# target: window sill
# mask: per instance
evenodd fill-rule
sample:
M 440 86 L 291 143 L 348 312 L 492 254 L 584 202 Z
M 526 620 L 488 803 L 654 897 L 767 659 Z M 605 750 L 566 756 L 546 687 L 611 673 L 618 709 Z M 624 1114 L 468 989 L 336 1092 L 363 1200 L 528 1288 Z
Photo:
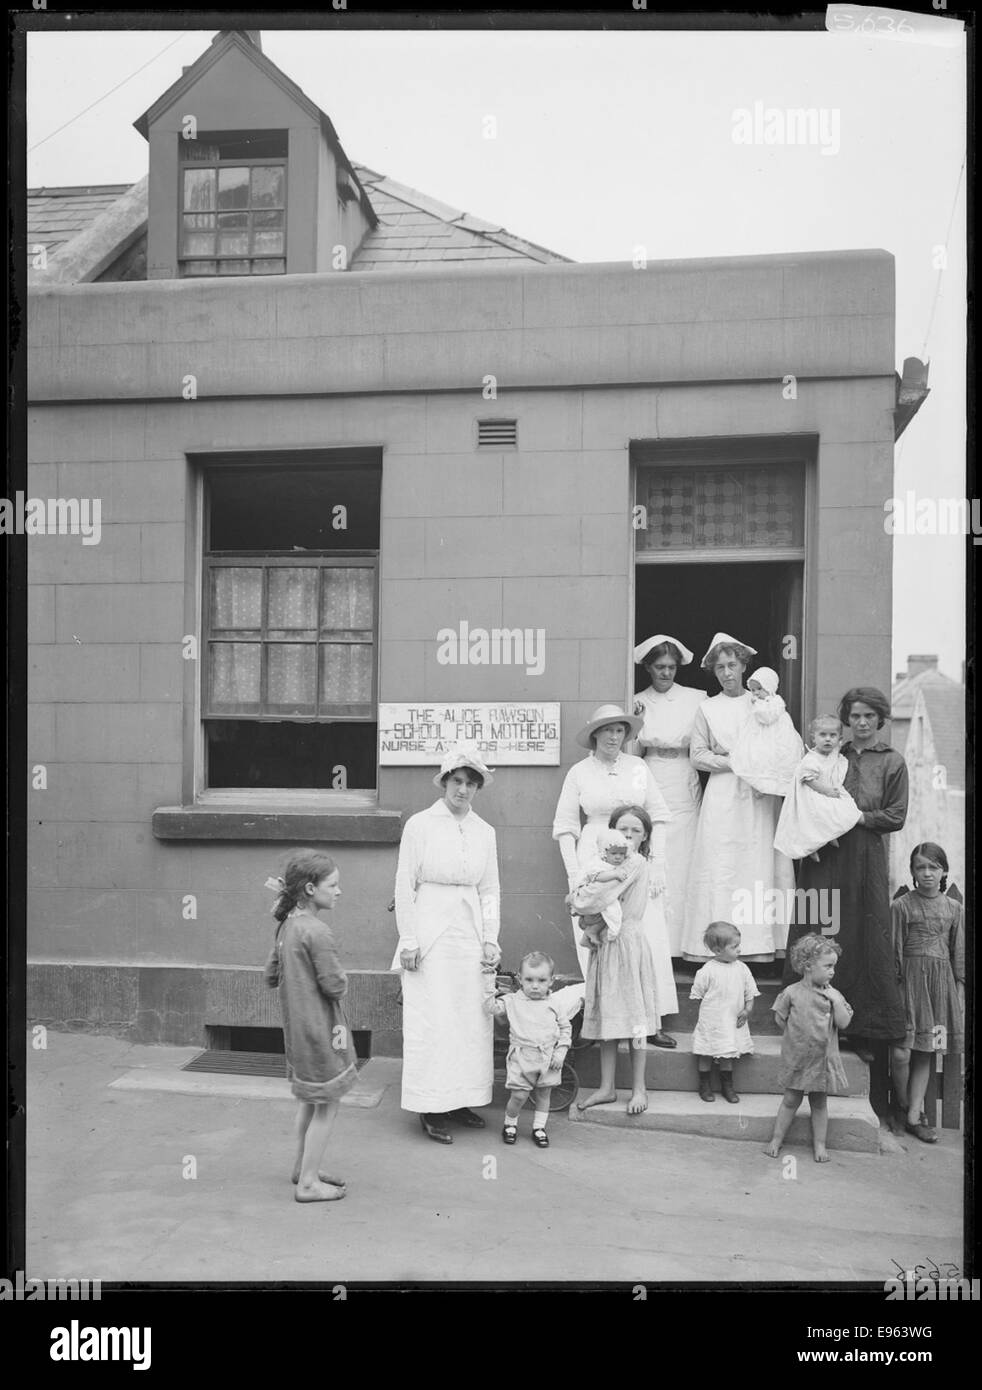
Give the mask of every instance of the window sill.
M 399 843 L 403 821 L 402 813 L 381 808 L 366 799 L 348 796 L 338 800 L 280 801 L 275 795 L 255 802 L 245 799 L 234 802 L 206 801 L 191 805 L 158 807 L 152 814 L 152 834 L 158 840 L 241 841 L 275 841 L 337 843 Z

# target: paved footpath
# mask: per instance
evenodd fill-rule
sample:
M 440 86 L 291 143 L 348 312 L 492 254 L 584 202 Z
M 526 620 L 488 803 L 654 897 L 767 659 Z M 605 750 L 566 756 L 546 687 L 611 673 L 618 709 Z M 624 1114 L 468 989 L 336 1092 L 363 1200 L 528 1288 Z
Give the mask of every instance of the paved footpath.
M 399 1062 L 372 1060 L 361 1073 L 359 1104 L 343 1105 L 327 1166 L 349 1181 L 344 1201 L 303 1207 L 292 1200 L 290 1131 L 294 1106 L 286 1082 L 241 1083 L 240 1095 L 212 1094 L 227 1078 L 207 1078 L 199 1095 L 159 1088 L 186 1083 L 179 1069 L 196 1049 L 136 1046 L 110 1037 L 48 1032 L 46 1050 L 29 1049 L 27 1276 L 139 1280 L 513 1281 L 517 1280 L 736 1281 L 884 1280 L 900 1266 L 962 1260 L 962 1137 L 945 1130 L 937 1147 L 909 1139 L 888 1154 L 834 1153 L 829 1165 L 815 1165 L 807 1148 L 789 1148 L 794 1166 L 766 1158 L 756 1143 L 606 1128 L 552 1117 L 550 1150 L 537 1151 L 528 1135 L 528 1114 L 514 1149 L 501 1143 L 499 1093 L 485 1132 L 457 1130 L 453 1147 L 437 1146 L 399 1106 Z

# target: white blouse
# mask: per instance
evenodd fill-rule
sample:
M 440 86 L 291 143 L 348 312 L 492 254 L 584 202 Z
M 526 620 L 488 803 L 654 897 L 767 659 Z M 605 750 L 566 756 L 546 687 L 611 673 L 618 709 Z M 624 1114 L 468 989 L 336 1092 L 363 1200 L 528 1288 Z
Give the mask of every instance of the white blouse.
M 644 717 L 644 724 L 635 739 L 642 756 L 648 748 L 682 749 L 688 750 L 693 723 L 698 708 L 707 698 L 704 691 L 674 684 L 667 692 L 659 692 L 650 687 L 635 697 L 634 713 Z
M 421 949 L 424 953 L 451 924 L 463 920 L 472 923 L 480 940 L 486 943 L 497 943 L 500 923 L 500 892 L 495 830 L 471 809 L 462 818 L 455 817 L 442 799 L 429 808 L 408 818 L 401 838 L 395 884 L 395 908 L 399 939 L 398 951 Z
M 581 810 L 589 821 L 606 823 L 612 813 L 621 804 L 637 804 L 643 806 L 653 823 L 669 822 L 672 815 L 653 775 L 644 760 L 633 755 L 621 753 L 612 768 L 592 753 L 570 768 L 565 778 L 556 811 L 552 832 L 553 839 L 569 833 L 578 840 L 581 833 Z

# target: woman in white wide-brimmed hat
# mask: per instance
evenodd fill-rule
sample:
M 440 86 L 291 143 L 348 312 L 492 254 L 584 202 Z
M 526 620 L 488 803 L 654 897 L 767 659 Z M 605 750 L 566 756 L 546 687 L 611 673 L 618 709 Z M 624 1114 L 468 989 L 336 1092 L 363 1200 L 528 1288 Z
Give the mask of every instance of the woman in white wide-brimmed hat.
M 499 963 L 499 878 L 495 830 L 471 809 L 476 792 L 494 779 L 475 749 L 459 743 L 444 759 L 432 782 L 443 791 L 442 799 L 407 820 L 401 839 L 395 885 L 395 907 L 399 941 L 392 967 L 402 969 L 403 1019 L 402 1108 L 418 1114 L 424 1132 L 438 1143 L 453 1143 L 447 1120 L 482 1129 L 486 1122 L 470 1108 L 491 1103 L 493 1083 L 493 1021 L 485 1006 L 484 967 Z
M 697 710 L 707 697 L 704 691 L 676 683 L 678 667 L 690 665 L 694 655 L 678 638 L 659 632 L 638 645 L 634 651 L 634 661 L 646 669 L 651 685 L 635 697 L 634 713 L 644 719 L 636 741 L 636 749 L 648 765 L 673 815 L 667 830 L 665 915 L 671 956 L 681 956 L 687 883 L 702 794 L 699 777 L 689 758 L 689 744 Z
M 643 721 L 640 716 L 628 714 L 616 703 L 599 706 L 575 738 L 579 745 L 589 750 L 589 755 L 569 769 L 560 792 L 552 833 L 559 845 L 571 889 L 581 869 L 595 853 L 598 833 L 608 825 L 612 811 L 621 806 L 636 804 L 643 807 L 653 823 L 649 880 L 654 896 L 644 924 L 652 952 L 660 1014 L 676 1014 L 678 1006 L 662 902 L 666 876 L 665 829 L 672 815 L 645 760 L 623 751 L 627 740 L 637 735 Z M 577 943 L 577 957 L 585 980 L 591 951 Z M 661 1046 L 673 1046 L 673 1041 L 658 1030 L 654 1035 Z M 573 918 L 573 940 L 578 943 L 580 932 Z
M 703 962 L 711 957 L 702 937 L 712 921 L 732 922 L 741 933 L 741 959 L 766 962 L 784 954 L 788 933 L 788 909 L 793 900 L 794 877 L 792 861 L 774 848 L 774 835 L 783 800 L 779 796 L 762 794 L 731 770 L 730 755 L 752 715 L 750 694 L 744 689 L 744 674 L 756 650 L 727 633 L 717 632 L 702 660 L 702 667 L 715 675 L 722 692 L 702 702 L 696 714 L 690 740 L 690 758 L 695 767 L 710 774 L 703 797 L 690 867 L 685 910 L 683 953 L 686 959 Z

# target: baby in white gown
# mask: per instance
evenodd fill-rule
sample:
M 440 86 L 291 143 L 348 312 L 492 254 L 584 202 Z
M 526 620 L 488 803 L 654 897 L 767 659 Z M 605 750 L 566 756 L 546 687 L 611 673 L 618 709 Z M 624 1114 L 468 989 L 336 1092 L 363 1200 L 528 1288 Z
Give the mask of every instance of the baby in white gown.
M 788 713 L 783 698 L 777 694 L 779 678 L 771 668 L 759 667 L 748 680 L 747 689 L 750 696 L 751 714 L 730 754 L 730 767 L 734 773 L 759 793 L 786 797 L 804 747 Z
M 838 846 L 837 836 L 853 828 L 861 820 L 862 813 L 843 785 L 849 762 L 841 752 L 841 724 L 836 716 L 820 716 L 812 721 L 809 730 L 812 746 L 799 763 L 779 818 L 774 839 L 775 848 L 792 859 L 808 857 L 819 863 L 818 849 L 827 844 Z
M 582 869 L 576 885 L 566 899 L 572 914 L 579 917 L 582 934 L 581 945 L 596 945 L 606 929 L 606 940 L 615 940 L 620 933 L 622 922 L 622 910 L 619 897 L 638 857 L 625 838 L 618 830 L 606 829 L 598 835 L 597 852 Z

